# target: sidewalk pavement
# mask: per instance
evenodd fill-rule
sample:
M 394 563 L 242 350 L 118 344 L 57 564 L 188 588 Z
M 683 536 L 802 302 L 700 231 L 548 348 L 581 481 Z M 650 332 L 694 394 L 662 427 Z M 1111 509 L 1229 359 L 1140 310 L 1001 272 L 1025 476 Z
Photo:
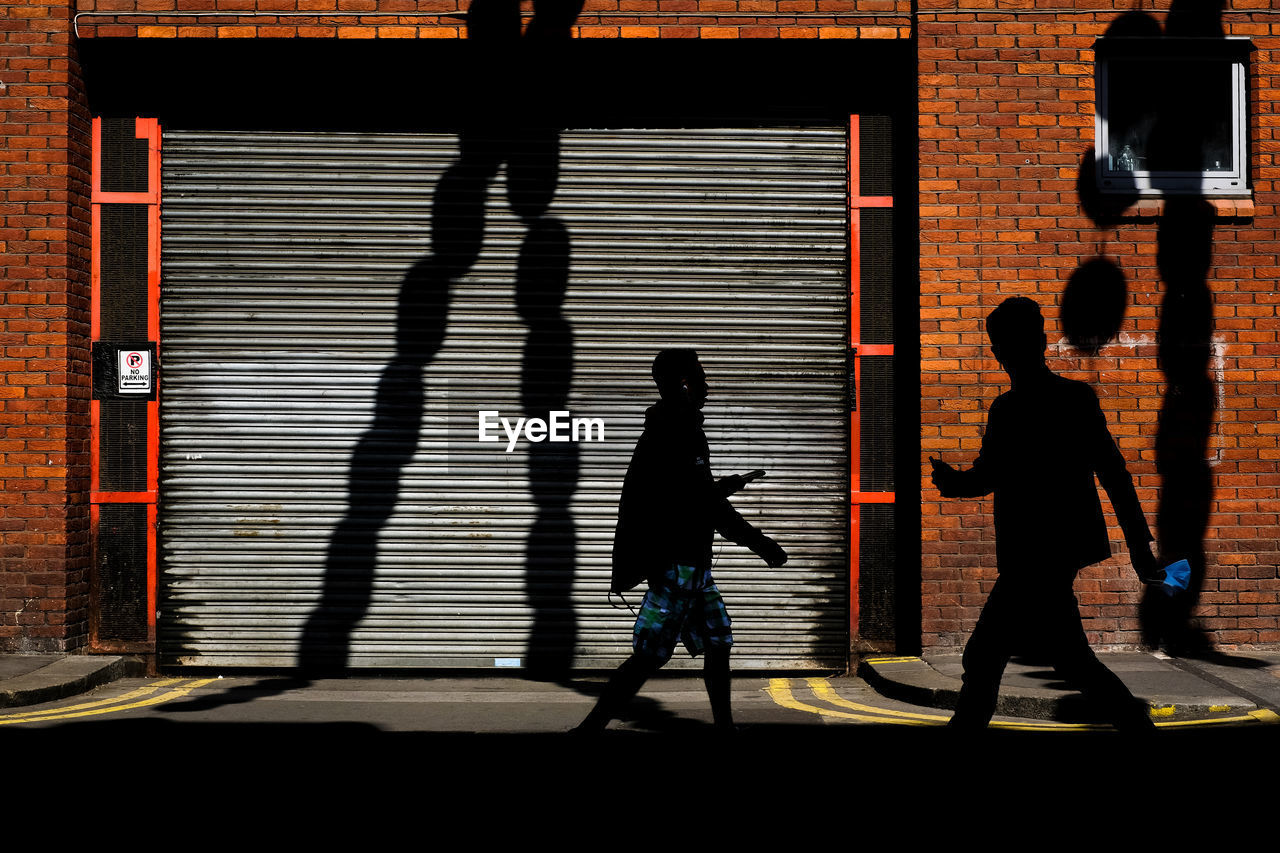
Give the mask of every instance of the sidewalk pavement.
M 80 694 L 119 678 L 143 674 L 144 666 L 138 661 L 120 656 L 43 654 L 34 655 L 0 654 L 0 708 L 23 706 L 50 702 Z
M 1226 653 L 1214 652 L 1196 659 L 1175 659 L 1157 652 L 1103 652 L 1098 655 L 1137 695 L 1151 704 L 1156 720 L 1170 721 L 1280 713 L 1280 650 L 1243 650 Z M 0 708 L 39 704 L 77 695 L 119 678 L 143 675 L 142 663 L 132 658 L 104 655 L 53 655 L 0 655 Z M 945 709 L 953 707 L 961 682 L 962 666 L 959 652 L 935 650 L 922 657 L 871 657 L 863 659 L 857 674 L 884 697 L 920 706 Z M 1081 696 L 1061 682 L 1049 665 L 1014 659 L 1005 672 L 996 714 L 1001 716 L 1070 722 L 1088 721 L 1090 709 Z
M 1157 721 L 1199 720 L 1259 714 L 1266 719 L 1280 712 L 1280 650 L 1242 650 L 1229 652 L 1209 652 L 1195 658 L 1174 658 L 1160 652 L 1126 651 L 1097 653 L 1100 660 L 1121 678 L 1134 695 L 1148 702 Z M 963 665 L 960 651 L 932 651 L 921 657 L 869 657 L 862 661 L 858 672 L 879 694 L 913 704 L 946 709 L 953 708 L 962 683 Z M 1082 722 L 1096 720 L 1083 696 L 1066 685 L 1048 663 L 1015 658 L 1006 666 L 995 715 L 1028 719 Z

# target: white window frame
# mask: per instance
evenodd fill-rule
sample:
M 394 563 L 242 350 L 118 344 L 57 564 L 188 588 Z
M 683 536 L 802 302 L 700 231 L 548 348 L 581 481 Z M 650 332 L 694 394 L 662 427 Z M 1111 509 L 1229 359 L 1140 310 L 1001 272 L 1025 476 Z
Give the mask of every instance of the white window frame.
M 1249 129 L 1247 74 L 1250 40 L 1246 38 L 1221 39 L 1166 39 L 1170 53 L 1153 52 L 1148 39 L 1117 39 L 1101 40 L 1095 44 L 1095 80 L 1098 105 L 1095 115 L 1095 142 L 1096 184 L 1101 192 L 1160 197 L 1166 195 L 1198 194 L 1207 197 L 1229 197 L 1250 196 L 1248 151 Z M 1120 171 L 1109 168 L 1110 137 L 1108 127 L 1110 62 L 1114 60 L 1135 60 L 1153 56 L 1161 56 L 1230 62 L 1232 72 L 1232 147 L 1236 169 L 1189 171 Z

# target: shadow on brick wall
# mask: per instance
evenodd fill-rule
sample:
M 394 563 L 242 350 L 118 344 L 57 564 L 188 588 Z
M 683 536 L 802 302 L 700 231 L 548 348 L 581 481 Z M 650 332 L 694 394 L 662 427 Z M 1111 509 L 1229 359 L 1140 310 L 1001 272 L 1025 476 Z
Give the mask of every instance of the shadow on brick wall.
M 1179 91 L 1129 93 L 1154 105 L 1147 143 L 1152 187 L 1163 191 L 1164 203 L 1157 224 L 1157 267 L 1163 287 L 1158 316 L 1157 351 L 1164 385 L 1155 441 L 1156 470 L 1161 480 L 1157 512 L 1159 550 L 1164 563 L 1186 558 L 1193 567 L 1188 591 L 1171 598 L 1155 587 L 1148 588 L 1138 610 L 1145 641 L 1181 655 L 1209 654 L 1212 649 L 1210 638 L 1193 620 L 1205 580 L 1205 541 L 1214 493 L 1214 479 L 1206 454 L 1215 416 L 1216 388 L 1211 365 L 1214 302 L 1210 279 L 1215 211 L 1202 192 L 1160 177 L 1158 161 L 1195 156 L 1210 145 L 1208 122 L 1192 128 L 1178 112 Z M 1073 346 L 1093 354 L 1119 332 L 1128 295 L 1123 273 L 1113 261 L 1101 256 L 1084 261 L 1070 278 L 1063 296 L 1063 326 Z M 1113 20 L 1104 37 L 1150 46 L 1169 38 L 1223 39 L 1222 0 L 1174 0 L 1163 27 L 1151 15 L 1135 9 Z M 1077 184 L 1081 207 L 1101 231 L 1117 225 L 1140 196 L 1136 189 L 1099 192 L 1095 157 L 1108 155 L 1090 149 L 1081 160 Z

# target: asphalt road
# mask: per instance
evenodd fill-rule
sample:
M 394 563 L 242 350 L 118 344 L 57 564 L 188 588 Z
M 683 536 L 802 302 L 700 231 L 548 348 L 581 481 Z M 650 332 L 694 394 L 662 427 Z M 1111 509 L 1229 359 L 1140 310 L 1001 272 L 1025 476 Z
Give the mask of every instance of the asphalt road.
M 420 831 L 441 821 L 526 845 L 533 829 L 573 825 L 572 849 L 622 840 L 657 815 L 685 825 L 703 813 L 734 816 L 720 831 L 756 847 L 767 832 L 794 833 L 816 821 L 889 821 L 916 841 L 935 828 L 937 811 L 982 804 L 1008 812 L 1093 796 L 1150 809 L 1170 807 L 1170 780 L 1199 800 L 1230 785 L 1234 814 L 1243 814 L 1241 793 L 1273 791 L 1275 756 L 1280 755 L 1280 724 L 1211 725 L 1161 730 L 1151 742 L 1130 741 L 1110 731 L 1013 720 L 977 739 L 957 739 L 942 726 L 947 712 L 886 700 L 858 678 L 735 678 L 735 714 L 743 730 L 734 738 L 715 737 L 700 679 L 657 677 L 605 736 L 581 738 L 566 733 L 590 709 L 602 678 L 559 684 L 488 678 L 348 678 L 302 683 L 274 677 L 186 676 L 124 679 L 76 698 L 0 713 L 0 752 L 16 792 L 69 797 L 78 802 L 219 827 L 208 832 L 261 843 L 336 840 L 338 830 L 384 833 L 358 843 L 381 847 L 391 826 Z M 25 799 L 13 792 L 10 809 Z

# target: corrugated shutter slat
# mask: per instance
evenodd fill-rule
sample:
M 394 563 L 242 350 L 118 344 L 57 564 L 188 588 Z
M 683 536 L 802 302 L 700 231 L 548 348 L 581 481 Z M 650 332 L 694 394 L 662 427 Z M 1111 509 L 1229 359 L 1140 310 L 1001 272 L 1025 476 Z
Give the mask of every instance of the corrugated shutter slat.
M 564 131 L 555 172 L 521 167 L 517 195 L 553 175 L 554 191 L 541 223 L 559 222 L 554 239 L 536 239 L 509 206 L 507 167 L 463 197 L 439 189 L 460 151 L 456 135 L 170 131 L 164 138 L 162 187 L 162 653 L 167 663 L 292 666 L 326 580 L 344 580 L 329 602 L 362 614 L 348 640 L 351 666 L 492 666 L 500 659 L 528 662 L 539 646 L 571 645 L 577 667 L 612 667 L 628 652 L 632 615 L 605 598 L 618 492 L 647 407 L 656 398 L 648 368 L 659 348 L 698 348 L 712 385 L 706 427 L 717 474 L 765 467 L 769 475 L 733 499 L 740 512 L 786 546 L 793 560 L 775 572 L 739 546 L 718 542 L 715 573 L 734 619 L 735 667 L 838 667 L 847 655 L 848 498 L 846 144 L 844 128 Z M 466 236 L 456 223 L 482 208 L 485 227 L 478 257 L 450 286 L 443 342 L 419 370 L 395 359 L 403 283 L 410 267 L 432 256 L 433 243 Z M 569 412 L 605 420 L 606 442 L 536 447 L 478 443 L 475 424 L 481 408 L 519 417 L 526 401 L 564 401 Z M 568 273 L 560 314 L 569 332 L 531 334 L 518 309 L 516 280 L 522 255 L 536 275 Z M 395 504 L 388 517 L 362 521 L 358 502 Z M 557 283 L 545 281 L 531 291 L 553 315 Z M 344 640 L 321 631 L 306 642 L 340 648 Z

